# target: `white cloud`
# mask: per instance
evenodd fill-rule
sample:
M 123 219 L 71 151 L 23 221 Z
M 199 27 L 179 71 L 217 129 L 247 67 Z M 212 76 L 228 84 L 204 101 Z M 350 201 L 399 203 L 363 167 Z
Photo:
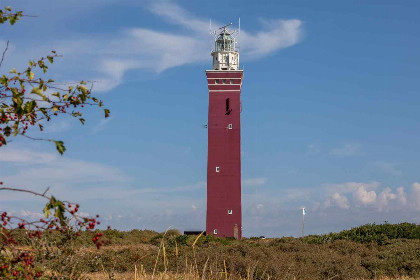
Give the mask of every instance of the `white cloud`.
M 324 207 L 328 207 L 341 204 L 342 208 L 346 209 L 354 207 L 368 207 L 368 206 L 376 208 L 380 212 L 387 212 L 395 210 L 413 210 L 417 207 L 416 201 L 419 201 L 418 204 L 420 206 L 420 184 L 414 183 L 410 194 L 408 196 L 403 186 L 393 190 L 389 187 L 381 188 L 378 182 L 369 183 L 347 182 L 348 183 L 324 185 L 324 189 L 328 197 L 324 203 Z M 353 199 L 349 201 L 348 196 L 351 196 Z
M 380 193 L 377 199 L 376 205 L 380 211 L 386 209 L 390 201 L 395 200 L 397 197 L 398 196 L 390 191 L 392 190 L 388 187 L 387 187 Z
M 327 192 L 331 194 L 337 192 L 343 194 L 343 193 L 348 194 L 354 193 L 356 191 L 361 187 L 367 190 L 373 190 L 377 189 L 380 185 L 380 183 L 378 182 L 372 182 L 368 183 L 360 182 L 344 182 L 346 183 L 332 184 L 324 184 L 323 187 Z
M 374 204 L 377 196 L 375 191 L 367 191 L 365 187 L 364 186 L 360 186 L 354 193 L 353 196 L 356 202 L 361 204 L 364 205 Z
M 0 150 L 0 162 L 15 163 L 30 163 L 34 164 L 41 163 L 49 163 L 57 159 L 57 154 L 42 153 L 30 151 L 25 150 L 17 149 L 17 147 L 8 145 L 7 147 L 3 147 Z
M 405 206 L 407 203 L 407 197 L 403 187 L 398 187 L 397 190 L 397 202 L 402 205 Z
M 277 50 L 291 46 L 299 42 L 302 37 L 302 22 L 296 19 L 288 20 L 279 20 L 265 21 L 264 24 L 267 28 L 263 31 L 260 31 L 255 34 L 250 34 L 245 31 L 241 31 L 240 40 L 241 50 L 245 59 L 251 59 L 258 58 L 271 53 Z
M 330 151 L 330 154 L 336 156 L 352 156 L 356 155 L 360 153 L 361 148 L 360 144 L 352 143 L 348 143 L 336 148 L 335 148 Z
M 349 207 L 349 203 L 347 197 L 338 193 L 335 193 L 327 199 L 325 203 L 326 208 L 327 207 L 335 205 L 343 209 L 348 209 Z
M 267 181 L 267 178 L 250 178 L 242 181 L 242 185 L 245 187 L 255 187 L 265 185 Z
M 410 197 L 412 206 L 417 210 L 420 210 L 420 183 L 416 182 L 414 184 L 413 182 L 411 195 Z
M 14 65 L 19 64 L 25 65 L 23 58 L 40 57 L 53 48 L 63 55 L 54 66 L 57 74 L 71 76 L 71 79 L 78 80 L 82 79 L 95 81 L 93 89 L 96 92 L 108 91 L 118 86 L 122 82 L 126 72 L 132 70 L 146 70 L 158 73 L 170 68 L 193 63 L 211 63 L 210 51 L 213 45 L 212 38 L 208 33 L 208 20 L 200 18 L 190 13 L 178 5 L 167 1 L 152 1 L 148 7 L 149 11 L 166 20 L 181 27 L 180 31 L 163 32 L 144 27 L 138 28 L 127 28 L 112 34 L 101 34 L 95 35 L 75 34 L 65 38 L 47 42 L 42 46 L 35 46 L 31 45 L 31 49 L 19 49 L 12 54 L 10 59 Z M 241 50 L 241 61 L 259 58 L 298 43 L 302 37 L 302 22 L 296 19 L 286 20 L 276 19 L 270 22 L 264 22 L 262 30 L 252 33 L 242 29 L 240 38 Z M 218 22 L 214 26 L 222 26 Z M 190 30 L 186 34 L 185 29 Z
M 30 221 L 36 220 L 40 220 L 38 219 L 44 218 L 44 214 L 43 214 L 39 212 L 33 212 L 25 210 L 21 210 L 20 213 L 21 216 L 25 219 L 32 220 Z
M 43 191 L 50 186 L 51 190 L 54 194 L 68 195 L 72 197 L 80 185 L 89 185 L 117 183 L 122 184 L 130 181 L 130 178 L 116 168 L 97 163 L 71 159 L 64 157 L 58 156 L 54 153 L 42 153 L 19 149 L 14 146 L 5 146 L 0 151 L 0 158 L 2 162 L 19 164 L 18 168 L 11 169 L 7 174 L 1 176 L 1 180 L 8 186 L 21 187 L 28 188 L 35 191 Z M 9 193 L 6 195 L 2 195 L 0 200 L 19 199 L 19 195 L 16 199 L 14 194 Z

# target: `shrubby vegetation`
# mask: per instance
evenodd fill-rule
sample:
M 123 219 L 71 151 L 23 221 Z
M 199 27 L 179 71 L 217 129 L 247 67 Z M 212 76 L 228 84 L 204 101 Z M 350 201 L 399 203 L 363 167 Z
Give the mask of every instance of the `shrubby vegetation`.
M 150 279 L 152 275 L 170 275 L 177 279 L 186 279 L 186 274 L 193 278 L 187 279 L 225 279 L 226 274 L 231 279 L 370 279 L 382 276 L 393 277 L 410 277 L 416 279 L 420 278 L 420 248 L 419 225 L 403 223 L 401 224 L 370 224 L 337 233 L 310 236 L 303 238 L 286 237 L 261 239 L 257 238 L 245 238 L 240 241 L 229 238 L 217 238 L 213 236 L 185 236 L 174 230 L 163 233 L 147 230 L 118 231 L 113 229 L 102 231 L 104 241 L 101 250 L 97 250 L 91 241 L 100 231 L 81 232 L 81 236 L 74 242 L 74 258 L 70 260 L 66 268 L 69 275 L 72 267 L 76 267 L 81 276 L 91 277 L 99 273 L 103 277 L 113 279 L 127 272 L 133 278 L 135 267 L 145 275 L 145 279 Z M 62 268 L 53 260 L 47 260 L 42 263 L 49 272 Z
M 393 224 L 385 223 L 379 225 L 373 224 L 369 224 L 347 230 L 342 231 L 339 233 L 332 233 L 321 235 L 314 235 L 305 237 L 304 241 L 308 243 L 319 244 L 330 242 L 337 240 L 347 240 L 362 243 L 366 243 L 375 242 L 380 245 L 384 244 L 393 239 L 420 239 L 420 227 L 417 225 L 409 223 Z

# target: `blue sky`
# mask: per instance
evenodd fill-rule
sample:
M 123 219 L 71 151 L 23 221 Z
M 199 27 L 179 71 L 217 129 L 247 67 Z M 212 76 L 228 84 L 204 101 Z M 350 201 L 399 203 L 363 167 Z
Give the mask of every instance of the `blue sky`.
M 0 177 L 4 184 L 42 190 L 49 186 L 58 197 L 80 202 L 85 213 L 102 215 L 103 223 L 119 229 L 144 228 L 162 231 L 169 226 L 181 229 L 205 229 L 205 215 L 207 132 L 203 127 L 207 119 L 208 94 L 204 70 L 211 68 L 212 37 L 207 32 L 210 17 L 215 27 L 241 18 L 240 54 L 245 73 L 242 95 L 243 236 L 299 236 L 301 229 L 301 207 L 307 207 L 305 233 L 324 233 L 372 222 L 420 222 L 420 115 L 419 51 L 420 5 L 418 1 L 180 1 L 120 1 L 108 0 L 26 1 L 4 1 L 37 18 L 24 18 L 13 27 L 1 26 L 0 47 L 9 39 L 11 46 L 0 72 L 25 66 L 28 59 L 40 57 L 53 49 L 63 55 L 51 68 L 51 76 L 60 81 L 95 80 L 94 91 L 111 110 L 111 118 L 104 120 L 100 111 L 86 111 L 87 125 L 81 126 L 77 120 L 59 119 L 50 124 L 45 136 L 66 141 L 68 151 L 61 158 L 51 145 L 18 138 L 0 151 Z M 36 218 L 43 205 L 38 199 L 1 193 L 0 208 Z

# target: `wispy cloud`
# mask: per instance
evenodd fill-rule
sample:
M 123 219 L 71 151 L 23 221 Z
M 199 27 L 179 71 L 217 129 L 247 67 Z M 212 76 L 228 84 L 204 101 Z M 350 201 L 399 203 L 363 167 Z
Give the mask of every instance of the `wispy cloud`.
M 339 156 L 352 156 L 357 155 L 361 153 L 361 145 L 356 143 L 347 143 L 339 147 L 335 148 L 330 151 L 330 155 Z
M 92 129 L 92 133 L 97 133 L 105 128 L 105 127 L 108 123 L 114 119 L 114 116 L 110 116 L 112 117 L 109 117 L 105 119 L 101 119 Z
M 267 178 L 250 178 L 242 181 L 242 186 L 245 187 L 256 187 L 261 186 L 266 184 L 267 180 Z
M 378 170 L 386 174 L 393 176 L 400 176 L 404 173 L 402 171 L 398 169 L 398 164 L 390 162 L 380 161 L 378 161 L 373 163 L 373 167 Z
M 327 207 L 329 207 L 333 205 L 337 205 L 339 207 L 344 209 L 348 209 L 349 207 L 349 203 L 347 197 L 338 193 L 334 193 L 334 194 L 327 198 L 327 199 L 324 204 Z
M 30 163 L 34 164 L 45 163 L 50 163 L 57 159 L 57 155 L 48 153 L 42 153 L 25 150 L 19 149 L 13 146 L 8 145 L 8 147 L 3 147 L 0 151 L 0 162 L 13 163 L 18 163 L 16 162 L 25 163 Z
M 2 174 L 1 179 L 5 185 L 12 186 L 30 188 L 37 191 L 42 191 L 50 186 L 55 193 L 66 194 L 72 196 L 72 192 L 81 186 L 87 184 L 93 186 L 100 183 L 103 184 L 117 183 L 122 184 L 130 181 L 131 178 L 118 169 L 98 163 L 72 159 L 58 156 L 52 153 L 32 152 L 34 151 L 19 149 L 14 146 L 7 146 L 0 149 L 0 162 L 11 164 L 19 164 L 18 168 L 12 169 L 6 174 Z M 6 200 L 11 196 L 2 195 L 0 200 Z
M 52 47 L 65 56 L 62 58 L 64 68 L 56 69 L 57 72 L 67 73 L 74 80 L 87 79 L 96 81 L 93 89 L 97 92 L 107 91 L 113 89 L 121 83 L 126 72 L 132 70 L 147 70 L 159 73 L 167 69 L 193 63 L 211 62 L 210 52 L 213 44 L 212 39 L 208 32 L 208 19 L 201 18 L 193 14 L 171 1 L 154 1 L 145 6 L 150 12 L 172 24 L 180 27 L 180 31 L 158 31 L 147 27 L 135 28 L 126 28 L 116 33 L 103 35 L 87 35 L 82 33 L 65 39 L 46 42 L 45 46 L 40 45 L 36 46 L 31 45 L 31 50 L 19 49 L 9 53 L 11 61 L 22 60 L 22 57 L 36 57 L 44 55 Z M 254 32 L 241 31 L 240 43 L 241 47 L 241 61 L 260 58 L 297 43 L 302 39 L 302 22 L 297 19 L 286 20 L 275 19 L 271 21 L 263 21 L 261 30 Z M 220 23 L 215 22 L 215 26 L 220 26 Z M 185 28 L 190 31 L 185 34 Z

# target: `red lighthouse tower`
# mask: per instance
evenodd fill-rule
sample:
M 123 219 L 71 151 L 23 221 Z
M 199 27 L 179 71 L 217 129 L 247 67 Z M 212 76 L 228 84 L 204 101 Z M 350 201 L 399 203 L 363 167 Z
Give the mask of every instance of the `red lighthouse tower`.
M 243 70 L 239 70 L 239 53 L 236 47 L 236 40 L 233 33 L 226 26 L 221 28 L 215 39 L 215 49 L 211 54 L 213 58 L 213 69 L 206 71 L 209 93 L 208 138 L 207 196 L 207 210 L 206 233 L 221 237 L 234 237 L 241 240 L 242 234 L 241 189 L 241 148 L 240 139 L 241 90 L 243 74 Z

